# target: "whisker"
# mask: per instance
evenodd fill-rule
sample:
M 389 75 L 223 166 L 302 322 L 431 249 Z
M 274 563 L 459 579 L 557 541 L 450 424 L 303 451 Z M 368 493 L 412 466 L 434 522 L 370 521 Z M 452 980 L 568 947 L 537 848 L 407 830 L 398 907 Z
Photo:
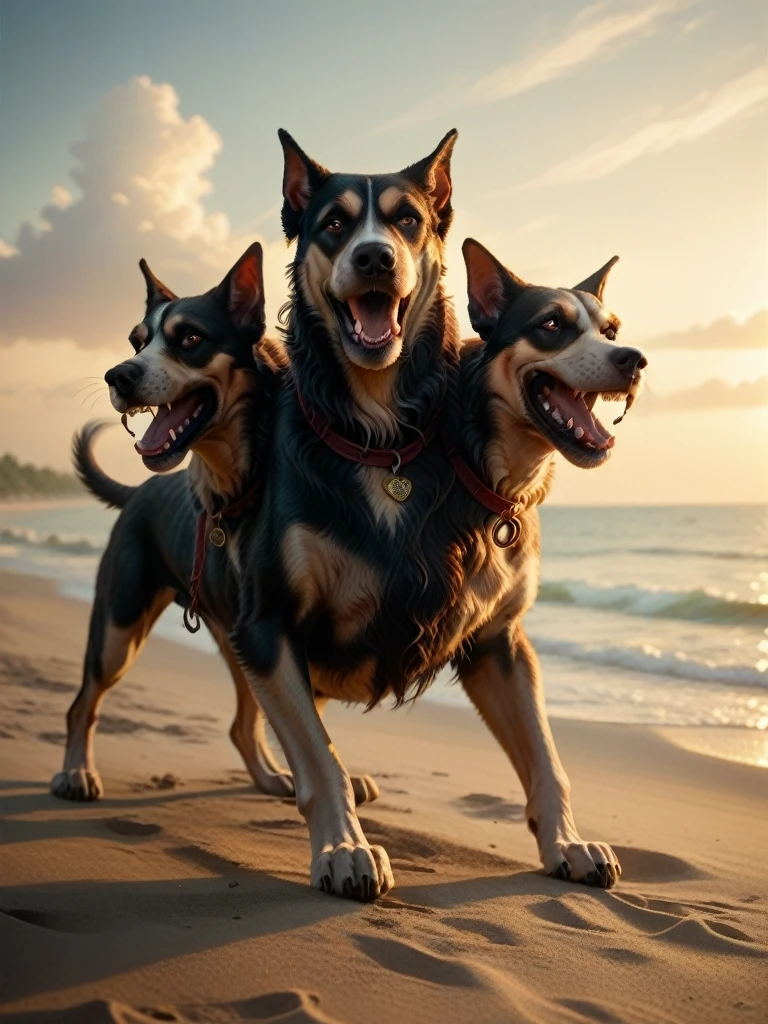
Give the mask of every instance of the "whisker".
M 88 389 L 98 388 L 102 387 L 92 382 L 84 385 L 75 392 L 73 393 L 71 397 L 74 398 L 82 392 Z

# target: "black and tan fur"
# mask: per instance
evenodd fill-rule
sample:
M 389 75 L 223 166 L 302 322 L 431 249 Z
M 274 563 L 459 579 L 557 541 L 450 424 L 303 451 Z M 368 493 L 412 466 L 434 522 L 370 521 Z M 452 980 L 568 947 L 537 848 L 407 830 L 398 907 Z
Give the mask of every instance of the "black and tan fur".
M 213 513 L 231 504 L 265 472 L 274 402 L 284 374 L 285 356 L 281 345 L 264 337 L 264 307 L 261 246 L 253 244 L 216 289 L 197 297 L 178 298 L 141 263 L 147 286 L 146 316 L 130 333 L 135 355 L 106 373 L 114 408 L 126 415 L 147 407 L 163 410 L 167 423 L 183 423 L 190 395 L 201 396 L 204 411 L 160 455 L 143 459 L 158 474 L 172 468 L 192 451 L 190 470 L 153 477 L 139 487 L 126 487 L 110 479 L 96 463 L 92 449 L 102 425 L 89 425 L 74 441 L 75 468 L 86 487 L 104 503 L 123 510 L 114 527 L 98 571 L 81 688 L 67 716 L 67 746 L 62 770 L 52 780 L 52 793 L 68 800 L 94 800 L 104 793 L 92 750 L 98 710 L 106 692 L 126 674 L 161 612 L 173 601 L 186 606 L 194 552 L 196 527 L 201 508 Z M 279 768 L 267 745 L 262 715 L 231 650 L 227 637 L 236 609 L 236 546 L 240 520 L 223 521 L 230 540 L 225 552 L 209 544 L 202 587 L 201 614 L 213 634 L 232 673 L 237 692 L 237 710 L 230 734 L 258 788 L 279 795 L 293 794 L 291 778 Z
M 240 618 L 233 636 L 239 659 L 281 742 L 293 772 L 298 804 L 308 821 L 312 846 L 312 884 L 340 895 L 369 900 L 393 884 L 386 852 L 367 843 L 357 820 L 348 777 L 313 707 L 312 693 L 371 705 L 391 694 L 398 702 L 423 688 L 446 663 L 453 662 L 469 694 L 512 759 L 529 794 L 529 816 L 546 870 L 594 884 L 610 885 L 619 871 L 609 847 L 579 840 L 568 805 L 567 782 L 555 754 L 542 704 L 535 656 L 519 624 L 535 597 L 538 580 L 538 524 L 534 506 L 546 494 L 554 450 L 595 464 L 603 458 L 575 450 L 528 414 L 525 382 L 537 372 L 554 374 L 560 362 L 586 392 L 635 393 L 641 369 L 639 352 L 615 349 L 599 332 L 618 327 L 598 302 L 602 286 L 567 292 L 526 287 L 485 254 L 487 289 L 473 287 L 473 249 L 469 247 L 470 311 L 485 341 L 467 347 L 457 369 L 453 318 L 439 289 L 416 337 L 405 331 L 403 348 L 380 365 L 396 372 L 383 404 L 396 423 L 416 421 L 422 430 L 433 409 L 424 395 L 445 392 L 443 416 L 471 462 L 496 490 L 513 492 L 523 506 L 523 540 L 513 552 L 501 552 L 489 538 L 493 518 L 457 481 L 442 446 L 433 442 L 406 470 L 414 489 L 405 503 L 396 507 L 380 488 L 384 475 L 339 459 L 309 429 L 290 384 L 281 396 L 276 424 L 274 461 L 264 514 L 245 544 Z M 349 176 L 328 175 L 287 144 L 284 223 L 300 236 L 294 272 L 295 294 L 287 336 L 295 380 L 309 402 L 346 435 L 365 440 L 373 434 L 379 447 L 397 447 L 408 435 L 402 430 L 386 434 L 382 416 L 376 433 L 358 401 L 349 364 L 360 354 L 345 341 L 333 283 L 337 262 L 353 263 L 360 223 L 351 221 L 346 243 L 321 254 L 323 216 L 338 217 L 339 198 L 354 188 Z M 356 191 L 378 201 L 386 191 L 376 179 L 360 178 Z M 421 351 L 428 380 L 441 376 L 440 388 L 421 389 L 422 374 L 408 375 Z M 533 321 L 556 308 L 558 341 Z M 443 239 L 435 211 L 424 226 L 431 246 Z M 296 159 L 309 169 L 298 192 L 290 186 Z M 381 207 L 375 214 L 385 233 L 398 230 Z M 436 177 L 429 171 L 420 185 L 427 203 Z

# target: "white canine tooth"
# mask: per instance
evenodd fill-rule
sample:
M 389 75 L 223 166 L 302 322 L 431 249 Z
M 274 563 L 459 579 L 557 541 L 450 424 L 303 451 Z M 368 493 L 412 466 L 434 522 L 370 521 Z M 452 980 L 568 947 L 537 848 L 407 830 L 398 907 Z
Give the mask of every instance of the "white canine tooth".
M 576 439 L 580 439 L 584 436 L 585 430 L 579 426 L 574 431 L 574 435 Z
M 363 335 L 363 327 L 361 321 L 356 318 L 354 326 L 355 332 L 359 335 Z
M 166 403 L 168 411 L 171 411 L 171 403 Z
M 166 450 L 170 448 L 170 442 L 166 442 L 164 445 L 164 450 Z
M 559 424 L 563 424 L 563 418 L 561 414 L 558 409 L 554 409 L 551 414 L 553 419 Z
M 173 429 L 169 429 L 169 435 L 173 441 L 177 440 L 176 439 L 176 433 Z
M 546 401 L 543 402 L 543 407 L 545 411 L 549 411 L 550 409 L 550 403 Z
M 567 421 L 566 425 L 568 429 L 572 429 L 574 421 L 573 417 L 572 417 Z

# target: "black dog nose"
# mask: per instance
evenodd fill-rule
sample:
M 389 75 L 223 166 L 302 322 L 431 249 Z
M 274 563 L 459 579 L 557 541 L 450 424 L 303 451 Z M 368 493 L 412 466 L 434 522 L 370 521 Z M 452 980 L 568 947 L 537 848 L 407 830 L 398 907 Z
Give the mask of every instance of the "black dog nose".
M 107 371 L 104 378 L 109 387 L 114 387 L 120 396 L 130 396 L 145 372 L 141 366 L 131 361 L 127 361 L 116 366 Z
M 367 276 L 384 273 L 391 273 L 395 266 L 396 260 L 394 248 L 386 243 L 372 242 L 359 245 L 355 250 L 353 256 L 353 263 L 359 272 Z
M 633 376 L 637 370 L 644 369 L 647 365 L 647 359 L 640 350 L 628 347 L 617 347 L 611 351 L 610 358 L 618 369 L 629 377 Z

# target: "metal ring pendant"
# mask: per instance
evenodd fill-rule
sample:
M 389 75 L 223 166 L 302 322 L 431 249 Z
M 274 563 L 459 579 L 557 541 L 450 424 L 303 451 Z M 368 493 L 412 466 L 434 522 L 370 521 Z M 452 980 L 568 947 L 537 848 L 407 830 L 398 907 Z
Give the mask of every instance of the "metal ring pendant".
M 497 546 L 504 549 L 515 546 L 518 542 L 520 538 L 522 530 L 520 520 L 515 516 L 508 518 L 502 516 L 497 519 L 492 531 L 492 539 Z

